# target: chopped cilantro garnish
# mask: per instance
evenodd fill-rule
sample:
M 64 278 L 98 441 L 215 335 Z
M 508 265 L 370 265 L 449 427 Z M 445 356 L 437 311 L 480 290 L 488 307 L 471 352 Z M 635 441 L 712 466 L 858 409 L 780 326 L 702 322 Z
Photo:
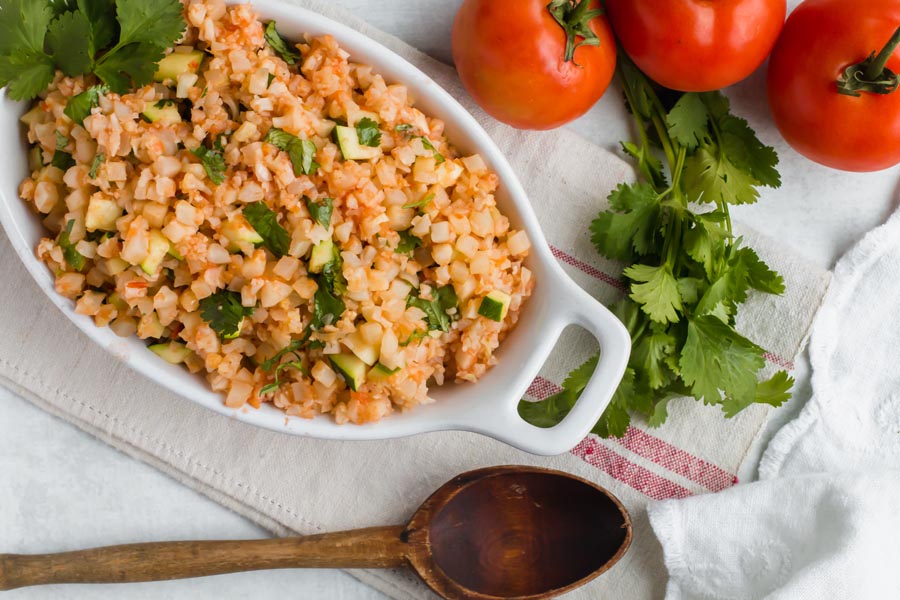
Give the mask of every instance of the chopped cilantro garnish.
M 398 132 L 407 132 L 413 129 L 413 125 L 406 123 L 395 125 L 394 130 Z
M 328 229 L 330 225 L 333 211 L 333 198 L 324 198 L 321 204 L 314 201 L 307 197 L 303 197 L 312 219 L 325 228 Z
M 302 140 L 295 136 L 280 129 L 272 127 L 267 133 L 263 141 L 271 144 L 283 151 L 287 152 L 291 161 L 295 175 L 313 175 L 319 166 L 314 159 L 317 149 L 314 143 L 309 140 Z
M 396 249 L 397 252 L 403 254 L 408 254 L 422 246 L 422 240 L 411 233 L 411 228 L 403 231 L 398 232 L 400 237 L 400 241 Z
M 357 122 L 355 126 L 360 145 L 372 147 L 380 147 L 382 135 L 376 122 L 368 117 L 365 117 Z
M 269 208 L 265 203 L 260 201 L 249 204 L 243 209 L 243 215 L 256 231 L 263 239 L 263 245 L 278 258 L 285 256 L 289 251 L 291 240 L 290 235 L 285 228 L 278 223 L 277 214 Z
M 314 311 L 311 325 L 313 329 L 319 329 L 325 326 L 331 325 L 339 319 L 346 309 L 345 303 L 330 290 L 328 288 L 328 283 L 323 275 L 317 278 L 318 288 L 314 297 Z
M 105 160 L 105 153 L 99 153 L 95 155 L 88 175 L 90 179 L 95 179 L 97 176 L 98 170 L 100 166 Z
M 287 43 L 280 35 L 277 31 L 275 21 L 270 21 L 266 27 L 264 36 L 266 41 L 269 45 L 287 64 L 292 65 L 296 63 L 301 57 L 300 53 L 292 46 Z
M 425 313 L 429 330 L 439 330 L 447 333 L 450 328 L 450 323 L 456 318 L 448 312 L 457 309 L 459 301 L 454 289 L 450 284 L 433 290 L 433 300 L 425 300 L 418 295 L 418 291 L 414 291 L 407 299 L 407 306 L 419 308 Z
M 441 164 L 445 161 L 445 157 L 438 152 L 430 140 L 426 136 L 421 136 L 420 138 L 425 149 L 432 151 L 437 164 Z
M 202 319 L 208 323 L 221 339 L 226 340 L 233 339 L 239 336 L 242 323 L 245 317 L 253 316 L 254 307 L 244 307 L 241 303 L 241 295 L 236 292 L 224 290 L 203 299 L 199 303 Z
M 76 162 L 71 155 L 64 150 L 68 144 L 68 139 L 58 131 L 56 133 L 56 148 L 50 164 L 53 166 L 65 171 L 74 166 Z
M 211 149 L 202 145 L 191 151 L 201 162 L 208 177 L 214 184 L 219 185 L 225 181 L 225 175 L 226 165 L 221 150 Z
M 84 256 L 77 251 L 74 244 L 70 240 L 70 236 L 74 226 L 75 220 L 69 220 L 66 225 L 65 230 L 60 233 L 58 243 L 63 252 L 64 260 L 75 270 L 80 271 L 84 268 L 86 260 Z
M 95 85 L 71 98 L 66 105 L 64 112 L 72 121 L 83 126 L 84 119 L 91 114 L 91 110 L 99 104 L 99 98 L 108 92 L 108 88 L 104 85 Z
M 430 193 L 417 202 L 410 203 L 402 206 L 403 209 L 421 208 L 428 204 L 434 199 L 435 195 L 434 193 Z

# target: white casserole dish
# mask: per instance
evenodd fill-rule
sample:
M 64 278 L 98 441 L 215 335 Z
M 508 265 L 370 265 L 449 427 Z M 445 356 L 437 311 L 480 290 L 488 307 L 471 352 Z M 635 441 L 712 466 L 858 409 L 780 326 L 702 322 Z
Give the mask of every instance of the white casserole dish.
M 188 400 L 248 424 L 295 435 L 339 440 L 377 440 L 442 430 L 463 430 L 485 434 L 534 454 L 552 455 L 566 452 L 586 436 L 608 404 L 624 372 L 630 351 L 630 336 L 615 316 L 575 284 L 564 272 L 551 253 L 524 190 L 498 148 L 470 114 L 431 79 L 396 54 L 354 30 L 315 13 L 269 0 L 252 2 L 263 20 L 276 19 L 281 33 L 289 39 L 299 39 L 304 35 L 332 34 L 355 61 L 371 65 L 389 81 L 407 85 L 421 110 L 446 122 L 446 137 L 463 153 L 479 153 L 502 181 L 497 202 L 516 228 L 525 228 L 534 246 L 527 263 L 537 279 L 534 295 L 526 304 L 518 325 L 497 350 L 498 363 L 476 384 L 450 384 L 434 390 L 435 403 L 391 415 L 378 422 L 361 426 L 336 424 L 325 414 L 312 420 L 285 417 L 283 412 L 265 403 L 259 410 L 226 408 L 222 395 L 211 391 L 203 379 L 156 357 L 138 337 L 122 339 L 109 329 L 96 327 L 91 318 L 74 313 L 74 303 L 55 292 L 53 275 L 34 255 L 38 241 L 47 234 L 34 211 L 18 198 L 17 187 L 27 172 L 27 145 L 19 118 L 26 110 L 25 104 L 14 102 L 0 91 L 0 134 L 7 156 L 0 166 L 0 221 L 20 259 L 49 299 L 92 340 L 138 372 Z M 564 329 L 570 325 L 582 326 L 598 339 L 602 352 L 600 362 L 580 401 L 565 420 L 554 428 L 540 429 L 520 419 L 516 407 Z

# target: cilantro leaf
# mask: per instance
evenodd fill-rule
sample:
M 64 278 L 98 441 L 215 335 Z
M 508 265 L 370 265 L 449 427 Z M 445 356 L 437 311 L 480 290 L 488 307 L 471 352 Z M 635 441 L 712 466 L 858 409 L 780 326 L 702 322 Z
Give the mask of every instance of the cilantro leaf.
M 695 149 L 700 141 L 706 134 L 707 130 L 708 114 L 706 106 L 699 95 L 695 93 L 686 93 L 681 97 L 668 114 L 667 123 L 670 136 L 675 140 L 690 150 Z
M 380 147 L 382 135 L 379 129 L 377 122 L 367 117 L 365 117 L 356 123 L 355 127 L 360 144 L 369 147 Z
M 73 229 L 75 221 L 70 219 L 66 225 L 65 230 L 60 233 L 58 243 L 63 252 L 64 259 L 71 267 L 80 272 L 84 268 L 86 260 L 84 256 L 78 252 L 74 245 L 70 240 L 71 233 Z
M 739 249 L 736 253 L 736 258 L 747 268 L 748 282 L 751 287 L 756 290 L 771 294 L 780 295 L 785 292 L 785 284 L 782 276 L 768 267 L 759 257 L 757 253 L 751 248 L 746 247 Z
M 714 316 L 699 316 L 688 319 L 687 335 L 680 362 L 682 376 L 686 384 L 691 386 L 693 395 L 708 404 L 718 404 L 722 402 L 720 390 L 734 402 L 743 405 L 754 402 L 757 385 L 756 373 L 765 365 L 762 349 L 739 334 L 731 327 Z
M 101 85 L 97 85 L 91 87 L 80 93 L 74 96 L 67 102 L 64 112 L 72 121 L 83 126 L 84 119 L 91 114 L 91 110 L 99 104 L 100 97 L 108 92 L 108 87 Z
M 34 54 L 43 54 L 45 36 L 53 16 L 49 3 L 44 0 L 6 0 L 0 11 L 0 54 L 9 55 Z
M 304 196 L 304 200 L 311 217 L 316 222 L 327 230 L 330 226 L 333 210 L 333 198 L 324 198 L 320 204 Z
M 601 254 L 610 258 L 626 261 L 651 254 L 656 245 L 661 207 L 659 203 L 659 195 L 650 184 L 641 183 L 635 185 L 621 184 L 608 195 L 611 210 L 603 212 L 591 223 L 590 229 L 592 242 Z
M 74 166 L 76 162 L 69 153 L 65 152 L 65 149 L 68 145 L 68 138 L 60 133 L 59 131 L 56 131 L 56 148 L 50 164 L 53 166 L 65 171 Z
M 119 26 L 115 16 L 116 9 L 114 0 L 77 0 L 77 7 L 87 18 L 91 27 L 91 56 L 112 43 L 117 38 Z
M 86 16 L 82 12 L 65 12 L 52 22 L 47 32 L 46 41 L 57 66 L 68 76 L 75 77 L 90 71 L 93 65 L 93 52 L 91 46 L 91 26 Z
M 208 148 L 202 145 L 191 151 L 201 162 L 208 177 L 214 184 L 219 185 L 225 181 L 225 175 L 226 165 L 221 151 Z
M 742 401 L 727 395 L 722 404 L 722 408 L 727 418 L 731 418 L 752 404 L 764 404 L 776 407 L 782 406 L 791 396 L 790 392 L 795 382 L 785 371 L 779 371 L 770 379 L 757 384 L 756 393 L 751 402 Z
M 292 46 L 287 43 L 278 33 L 276 27 L 276 21 L 272 20 L 267 24 L 264 35 L 265 40 L 275 53 L 283 59 L 287 64 L 292 65 L 296 63 L 301 57 L 300 53 Z
M 595 355 L 571 372 L 563 382 L 561 391 L 542 400 L 536 401 L 521 400 L 518 405 L 518 414 L 527 422 L 540 428 L 550 428 L 560 423 L 568 414 L 574 406 L 595 370 L 599 360 L 599 355 Z
M 692 190 L 692 200 L 711 203 L 723 202 L 729 204 L 746 204 L 755 203 L 760 196 L 756 187 L 761 184 L 751 174 L 735 165 L 729 157 L 718 147 L 713 144 L 699 148 L 695 154 L 687 158 L 683 178 L 685 185 Z
M 633 347 L 630 364 L 639 369 L 652 390 L 660 389 L 673 381 L 676 375 L 667 364 L 666 359 L 675 357 L 677 349 L 677 341 L 674 335 L 666 331 L 657 331 L 641 337 Z
M 296 176 L 303 174 L 308 175 L 313 175 L 320 165 L 314 160 L 317 149 L 314 143 L 309 140 L 302 140 L 291 134 L 274 127 L 269 129 L 263 141 L 271 144 L 283 151 L 287 152 L 292 163 L 293 169 Z
M 409 203 L 402 206 L 403 209 L 421 208 L 427 205 L 434 199 L 435 195 L 434 193 L 428 194 L 420 200 L 416 202 Z
M 156 71 L 158 62 L 164 57 L 165 52 L 163 47 L 148 43 L 133 43 L 122 47 L 115 51 L 107 54 L 97 62 L 93 72 L 116 94 L 127 94 L 133 87 L 138 87 L 151 82 Z
M 458 298 L 452 286 L 448 285 L 433 290 L 433 300 L 427 300 L 420 297 L 417 291 L 413 291 L 407 299 L 407 307 L 417 307 L 424 312 L 429 331 L 438 331 L 449 332 L 451 322 L 458 315 L 450 316 L 449 311 L 458 308 Z
M 403 254 L 408 254 L 412 252 L 417 248 L 421 247 L 423 243 L 421 239 L 413 235 L 410 229 L 398 232 L 400 240 L 396 249 L 396 252 Z
M 113 53 L 117 53 L 119 49 L 130 44 L 142 42 L 156 46 L 162 49 L 170 47 L 181 37 L 187 26 L 182 15 L 184 8 L 179 0 L 155 0 L 151 3 L 144 0 L 116 0 L 117 17 L 120 25 L 120 39 Z
M 241 303 L 241 295 L 236 292 L 223 290 L 199 301 L 202 319 L 208 323 L 222 340 L 236 339 L 240 334 L 241 326 L 245 317 L 252 316 L 255 307 L 244 307 Z
M 24 53 L 6 56 L 0 54 L 0 87 L 6 87 L 9 97 L 14 100 L 27 100 L 36 97 L 50 85 L 55 75 L 55 69 L 51 58 L 42 52 L 29 51 Z
M 438 152 L 432 142 L 425 136 L 421 136 L 420 138 L 425 149 L 432 151 L 437 164 L 441 164 L 446 160 L 444 156 Z
M 682 309 L 682 304 L 677 282 L 670 268 L 666 265 L 655 267 L 644 265 L 633 265 L 624 271 L 624 275 L 633 282 L 630 297 L 641 306 L 642 310 L 654 321 L 662 323 L 679 321 L 679 313 Z
M 92 165 L 90 169 L 88 174 L 89 178 L 94 179 L 97 177 L 98 170 L 100 166 L 105 160 L 105 153 L 97 153 L 92 161 Z
M 407 132 L 413 129 L 413 125 L 412 125 L 408 123 L 402 123 L 395 126 L 394 130 L 398 132 Z
M 332 260 L 325 264 L 322 269 L 321 277 L 330 291 L 339 296 L 345 294 L 347 290 L 347 283 L 342 271 L 343 261 L 337 246 L 333 246 L 333 256 Z
M 285 228 L 278 223 L 277 213 L 273 211 L 263 202 L 259 201 L 246 205 L 243 210 L 243 215 L 256 231 L 263 239 L 262 245 L 278 258 L 285 256 L 290 249 L 291 237 Z
M 328 288 L 327 282 L 321 276 L 317 279 L 318 287 L 314 297 L 314 309 L 311 327 L 315 330 L 332 324 L 340 319 L 346 309 L 345 303 L 339 298 L 334 295 Z

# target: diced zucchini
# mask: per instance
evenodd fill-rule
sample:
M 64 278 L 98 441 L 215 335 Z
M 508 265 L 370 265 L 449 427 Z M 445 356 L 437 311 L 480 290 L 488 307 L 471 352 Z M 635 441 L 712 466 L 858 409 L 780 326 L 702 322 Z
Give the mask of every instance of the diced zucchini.
M 177 342 L 163 343 L 150 345 L 149 349 L 167 362 L 173 364 L 182 364 L 192 353 L 184 343 Z
M 204 57 L 204 52 L 195 50 L 188 52 L 175 52 L 164 57 L 158 64 L 157 70 L 154 76 L 154 80 L 158 82 L 163 82 L 168 79 L 175 80 L 183 73 L 198 73 Z
M 369 366 L 374 365 L 378 360 L 381 350 L 377 347 L 366 343 L 358 332 L 345 337 L 342 341 L 357 357 Z
M 106 264 L 106 269 L 109 273 L 109 274 L 114 276 L 118 274 L 123 272 L 130 267 L 130 264 L 122 259 L 117 257 L 106 259 L 105 266 Z
M 253 227 L 249 223 L 243 215 L 236 215 L 233 219 L 227 222 L 222 228 L 222 233 L 229 242 L 228 250 L 232 252 L 238 252 L 242 243 L 248 243 L 254 245 L 262 243 L 263 239 Z
M 358 391 L 365 381 L 367 368 L 366 364 L 354 355 L 350 354 L 338 354 L 329 356 L 332 363 L 342 377 L 344 378 L 351 390 Z
M 499 322 L 503 320 L 507 315 L 511 299 L 509 295 L 499 290 L 494 290 L 488 294 L 483 298 L 478 311 L 478 314 L 492 320 Z
M 343 156 L 344 160 L 370 160 L 382 155 L 381 148 L 365 146 L 360 144 L 356 129 L 353 127 L 341 126 L 339 125 L 335 127 L 334 134 Z
M 85 220 L 85 227 L 87 231 L 94 231 L 98 230 L 109 231 L 116 231 L 116 220 L 122 216 L 122 208 L 119 207 L 115 200 L 103 197 L 95 194 L 90 198 Z
M 159 101 L 154 103 L 150 102 L 145 103 L 144 109 L 141 114 L 146 120 L 152 123 L 160 123 L 166 125 L 171 125 L 182 121 L 178 108 L 174 103 L 163 101 Z
M 29 154 L 29 167 L 32 172 L 39 170 L 43 167 L 43 154 L 42 149 L 39 144 L 31 147 Z
M 175 244 L 170 244 L 168 251 L 167 249 L 167 254 L 172 257 L 179 261 L 183 261 L 184 257 L 178 251 L 174 245 Z
M 114 292 L 109 295 L 107 299 L 108 303 L 114 306 L 120 314 L 120 315 L 128 311 L 129 307 L 125 300 L 116 292 Z
M 171 247 L 171 242 L 162 233 L 157 230 L 152 230 L 149 234 L 149 244 L 148 255 L 140 265 L 143 271 L 149 275 L 155 275 L 164 259 Z
M 320 273 L 326 265 L 334 259 L 334 245 L 332 239 L 327 239 L 320 242 L 313 247 L 310 257 L 308 271 L 314 273 Z
M 370 381 L 382 383 L 386 381 L 395 374 L 400 371 L 400 368 L 390 369 L 380 362 L 378 362 L 369 372 L 367 377 Z

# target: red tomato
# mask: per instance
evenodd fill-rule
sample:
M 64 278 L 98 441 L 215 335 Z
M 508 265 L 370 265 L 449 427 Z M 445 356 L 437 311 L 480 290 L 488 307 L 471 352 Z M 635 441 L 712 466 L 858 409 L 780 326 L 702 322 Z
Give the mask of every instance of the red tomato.
M 786 12 L 786 0 L 606 0 L 607 13 L 621 45 L 640 69 L 656 82 L 668 88 L 688 92 L 698 92 L 718 90 L 743 80 L 761 65 L 772 49 L 783 26 Z
M 551 129 L 562 125 L 584 114 L 600 99 L 613 77 L 616 61 L 616 48 L 614 38 L 607 22 L 600 13 L 574 14 L 573 22 L 581 18 L 582 33 L 593 32 L 599 45 L 579 45 L 567 61 L 567 33 L 550 12 L 547 0 L 465 0 L 456 16 L 452 34 L 454 61 L 464 86 L 481 107 L 498 120 L 521 129 Z M 581 0 L 577 3 L 554 0 L 550 4 L 560 11 L 585 13 L 599 8 L 598 0 Z M 573 35 L 570 39 L 576 44 L 585 37 Z
M 900 93 L 876 93 L 859 89 L 859 97 L 838 93 L 838 81 L 847 69 L 864 61 L 871 54 L 882 50 L 900 25 L 900 0 L 807 0 L 792 13 L 770 61 L 768 73 L 768 97 L 775 121 L 786 141 L 800 153 L 817 162 L 837 169 L 862 172 L 880 170 L 900 163 Z M 886 66 L 895 73 L 900 72 L 900 52 L 890 50 Z

